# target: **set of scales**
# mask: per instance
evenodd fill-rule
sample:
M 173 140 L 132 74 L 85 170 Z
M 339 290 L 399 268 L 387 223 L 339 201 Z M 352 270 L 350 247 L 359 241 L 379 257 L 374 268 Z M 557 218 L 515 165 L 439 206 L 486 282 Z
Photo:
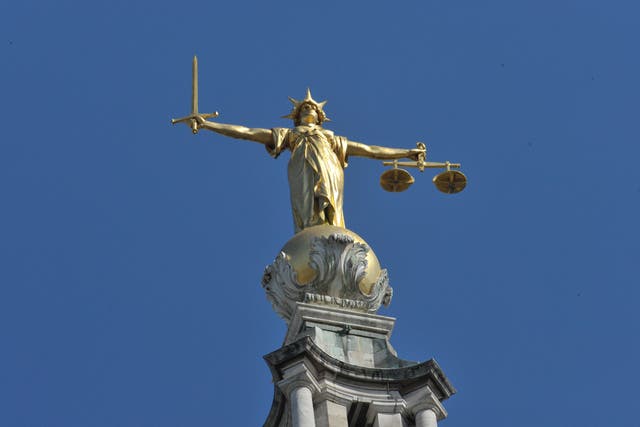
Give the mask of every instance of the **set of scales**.
M 417 161 L 400 161 L 396 160 L 383 162 L 384 166 L 392 166 L 380 176 L 380 184 L 383 189 L 390 192 L 401 192 L 407 190 L 415 181 L 414 177 L 402 167 L 417 168 L 421 173 L 426 169 L 446 169 L 433 178 L 433 183 L 439 191 L 448 194 L 460 193 L 466 187 L 467 179 L 463 173 L 457 170 L 461 167 L 460 163 L 426 161 L 426 147 L 424 143 L 417 142 L 416 147 L 424 152 L 418 156 Z M 195 117 L 199 116 L 205 119 L 218 117 L 220 113 L 198 113 L 198 70 L 197 59 L 194 55 L 192 70 L 192 91 L 191 114 L 181 118 L 171 120 L 172 124 L 181 123 L 188 123 L 194 135 L 198 133 L 198 124 Z

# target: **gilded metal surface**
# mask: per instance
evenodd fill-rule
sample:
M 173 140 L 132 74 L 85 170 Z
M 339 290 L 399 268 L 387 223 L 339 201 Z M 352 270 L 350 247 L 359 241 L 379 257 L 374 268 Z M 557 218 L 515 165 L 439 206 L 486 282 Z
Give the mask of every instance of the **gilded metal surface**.
M 461 172 L 448 170 L 437 175 L 433 178 L 433 182 L 438 190 L 448 194 L 452 194 L 457 193 L 463 190 L 466 186 L 467 179 L 465 175 Z
M 344 227 L 343 204 L 344 169 L 349 156 L 357 156 L 375 159 L 399 159 L 404 158 L 417 160 L 424 157 L 425 148 L 403 149 L 368 145 L 350 140 L 322 127 L 322 123 L 328 120 L 324 108 L 326 101 L 318 102 L 313 99 L 308 88 L 305 98 L 301 100 L 289 98 L 293 105 L 291 112 L 284 117 L 291 118 L 294 122 L 294 128 L 276 128 L 272 129 L 254 128 L 208 121 L 207 118 L 217 117 L 218 113 L 202 114 L 198 112 L 197 58 L 194 57 L 193 68 L 192 110 L 190 115 L 179 119 L 173 119 L 172 123 L 186 122 L 195 134 L 201 129 L 206 129 L 229 137 L 262 143 L 274 158 L 287 149 L 292 152 L 288 168 L 288 176 L 294 227 L 296 233 L 308 227 L 324 224 Z
M 382 188 L 391 192 L 398 192 L 406 190 L 414 181 L 414 178 L 406 171 L 398 167 L 400 166 L 417 168 L 422 172 L 428 168 L 442 168 L 447 170 L 433 177 L 433 182 L 437 189 L 448 194 L 453 194 L 461 191 L 465 188 L 467 179 L 465 175 L 458 171 L 451 171 L 452 168 L 459 168 L 462 166 L 458 163 L 444 162 L 430 162 L 426 161 L 426 146 L 421 142 L 417 142 L 417 148 L 424 151 L 417 156 L 416 162 L 402 162 L 395 160 L 391 162 L 382 162 L 386 166 L 393 166 L 393 168 L 384 172 L 381 176 L 380 180 Z
M 268 298 L 276 312 L 288 322 L 300 302 L 327 305 L 347 310 L 374 313 L 383 305 L 389 305 L 393 292 L 385 269 L 380 269 L 375 256 L 370 256 L 371 248 L 363 241 L 356 241 L 357 235 L 344 229 L 327 224 L 308 228 L 295 235 L 271 264 L 266 267 L 261 281 Z
M 390 192 L 400 192 L 404 191 L 410 187 L 416 180 L 406 170 L 398 168 L 394 168 L 383 172 L 380 178 L 380 183 L 383 189 Z
M 187 116 L 177 119 L 171 119 L 172 124 L 181 123 L 188 123 L 194 135 L 198 133 L 198 123 L 195 117 L 210 118 L 214 118 L 218 116 L 219 112 L 209 113 L 198 113 L 198 68 L 197 57 L 194 56 L 192 64 L 192 91 L 191 114 Z
M 286 243 L 282 250 L 294 270 L 297 274 L 297 281 L 302 285 L 308 284 L 315 279 L 317 272 L 312 268 L 311 257 L 312 242 L 317 238 L 328 237 L 334 234 L 343 234 L 352 237 L 356 243 L 366 244 L 366 242 L 358 235 L 350 230 L 334 226 L 326 225 L 310 227 L 298 233 Z M 367 266 L 365 275 L 359 283 L 360 291 L 366 295 L 370 294 L 371 290 L 377 279 L 381 270 L 379 262 L 373 250 L 369 250 L 366 256 Z

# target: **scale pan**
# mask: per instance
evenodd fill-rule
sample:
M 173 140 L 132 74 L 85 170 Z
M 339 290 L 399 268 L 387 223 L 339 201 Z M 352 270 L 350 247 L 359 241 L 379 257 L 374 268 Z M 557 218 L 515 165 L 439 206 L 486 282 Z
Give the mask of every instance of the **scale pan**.
M 462 191 L 466 187 L 467 179 L 463 173 L 458 171 L 451 170 L 440 173 L 433 178 L 433 182 L 437 189 L 444 193 L 451 194 L 457 193 Z
M 404 191 L 410 187 L 415 181 L 413 177 L 410 173 L 403 169 L 397 168 L 393 168 L 382 173 L 380 180 L 380 184 L 383 189 L 390 192 L 400 192 Z

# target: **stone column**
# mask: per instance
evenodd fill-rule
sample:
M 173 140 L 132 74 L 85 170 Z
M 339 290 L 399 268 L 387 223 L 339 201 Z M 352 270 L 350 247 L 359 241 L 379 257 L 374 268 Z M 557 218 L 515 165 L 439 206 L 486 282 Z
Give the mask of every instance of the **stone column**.
M 422 409 L 417 412 L 415 416 L 416 427 L 437 427 L 437 417 L 435 413 L 432 409 Z
M 409 413 L 415 417 L 415 427 L 437 427 L 437 421 L 446 418 L 447 413 L 435 394 L 431 390 L 428 386 L 412 392 L 405 396 Z
M 290 403 L 292 422 L 293 427 L 316 427 L 314 413 L 312 392 L 307 386 L 301 386 L 292 389 L 290 393 Z
M 313 403 L 313 393 L 319 392 L 319 387 L 315 377 L 315 373 L 310 366 L 303 359 L 285 369 L 283 373 L 283 379 L 277 383 L 284 395 L 288 397 L 292 424 L 293 427 L 316 427 Z
M 316 421 L 316 427 L 348 427 L 347 408 L 340 404 L 329 400 L 325 400 L 316 405 L 315 411 Z

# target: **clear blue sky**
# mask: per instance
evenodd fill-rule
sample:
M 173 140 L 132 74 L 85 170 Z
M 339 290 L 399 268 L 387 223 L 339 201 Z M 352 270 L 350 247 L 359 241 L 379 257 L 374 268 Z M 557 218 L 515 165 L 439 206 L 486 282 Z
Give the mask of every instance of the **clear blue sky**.
M 191 57 L 199 55 L 201 111 L 220 110 L 219 121 L 259 127 L 289 126 L 287 96 L 301 98 L 308 86 L 317 100 L 328 99 L 329 129 L 367 144 L 409 147 L 425 140 L 432 160 L 461 161 L 470 185 L 455 197 L 439 194 L 431 184 L 432 172 L 415 173 L 417 182 L 407 193 L 389 194 L 379 188 L 380 162 L 354 158 L 346 171 L 345 212 L 348 227 L 365 237 L 389 272 L 395 292 L 393 304 L 380 313 L 398 318 L 392 342 L 403 358 L 420 361 L 434 357 L 460 392 L 445 403 L 451 415 L 442 426 L 545 427 L 638 426 L 637 400 L 640 377 L 640 234 L 639 107 L 640 103 L 639 4 L 632 1 L 423 0 L 410 2 L 318 1 L 135 2 L 3 1 L 0 15 L 0 426 L 261 426 L 272 402 L 272 383 L 262 356 L 280 347 L 286 327 L 271 309 L 259 284 L 262 271 L 292 234 L 286 177 L 287 155 L 273 161 L 260 145 L 169 125 L 169 119 L 189 112 Z

